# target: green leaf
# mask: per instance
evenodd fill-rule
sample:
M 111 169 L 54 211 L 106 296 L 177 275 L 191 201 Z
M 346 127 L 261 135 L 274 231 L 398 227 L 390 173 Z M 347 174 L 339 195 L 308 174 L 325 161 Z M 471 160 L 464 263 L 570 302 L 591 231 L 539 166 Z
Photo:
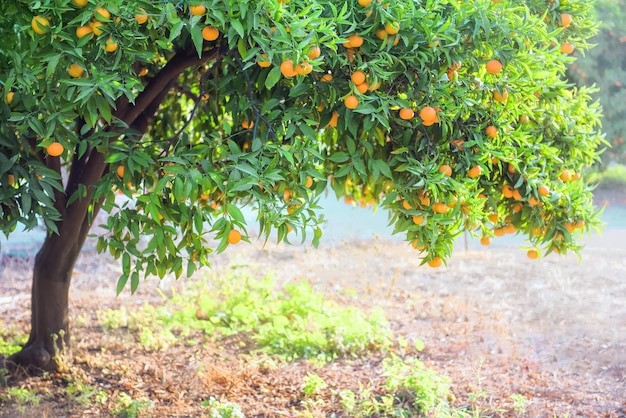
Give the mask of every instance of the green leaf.
M 119 296 L 124 288 L 127 282 L 129 277 L 128 274 L 122 274 L 118 280 L 117 282 L 116 293 Z
M 279 67 L 275 66 L 270 71 L 265 81 L 265 86 L 268 90 L 273 88 L 278 82 L 281 78 L 282 75 Z

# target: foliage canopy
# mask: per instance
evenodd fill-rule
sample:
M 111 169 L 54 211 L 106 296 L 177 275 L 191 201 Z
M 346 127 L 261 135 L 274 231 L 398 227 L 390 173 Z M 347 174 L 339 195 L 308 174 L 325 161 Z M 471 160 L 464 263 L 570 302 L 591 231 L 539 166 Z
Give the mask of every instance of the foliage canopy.
M 99 248 L 122 259 L 123 273 L 118 286 L 120 291 L 129 280 L 134 292 L 140 274 L 192 273 L 211 250 L 207 240 L 218 239 L 216 251 L 224 251 L 235 229 L 248 239 L 240 206 L 254 205 L 262 235 L 277 229 L 278 241 L 313 232 L 315 244 L 320 236 L 317 200 L 328 185 L 348 202 L 385 207 L 395 228 L 435 267 L 450 254 L 455 237 L 467 229 L 483 237 L 518 231 L 528 236 L 532 249 L 563 252 L 579 249 L 575 231 L 598 224 L 588 188 L 578 173 L 599 159 L 598 105 L 591 102 L 588 88 L 574 88 L 565 78 L 566 64 L 573 61 L 568 49 L 584 50 L 593 31 L 590 1 L 419 1 L 261 0 L 135 1 L 44 0 L 36 2 L 14 0 L 0 4 L 0 78 L 3 100 L 0 106 L 0 223 L 6 234 L 21 224 L 33 228 L 41 218 L 50 232 L 55 234 L 72 205 L 89 198 L 88 218 L 100 207 L 109 213 Z M 100 158 L 106 163 L 104 171 L 95 169 Z

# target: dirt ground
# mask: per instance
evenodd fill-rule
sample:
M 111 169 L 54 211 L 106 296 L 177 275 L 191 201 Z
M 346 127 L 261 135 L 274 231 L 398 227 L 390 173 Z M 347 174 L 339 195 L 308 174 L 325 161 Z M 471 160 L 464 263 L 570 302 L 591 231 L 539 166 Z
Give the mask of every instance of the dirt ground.
M 521 394 L 528 400 L 527 417 L 626 417 L 626 230 L 612 228 L 599 237 L 589 238 L 580 263 L 575 256 L 549 256 L 540 260 L 530 260 L 512 243 L 485 249 L 475 245 L 457 251 L 446 268 L 434 269 L 420 266 L 415 251 L 401 242 L 379 238 L 346 242 L 314 248 L 241 244 L 212 259 L 215 271 L 246 266 L 262 275 L 271 273 L 282 283 L 305 279 L 330 297 L 342 301 L 347 290 L 355 289 L 357 296 L 348 302 L 367 308 L 380 305 L 385 310 L 396 334 L 424 340 L 426 348 L 419 356 L 425 364 L 450 377 L 459 406 L 471 404 L 472 394 L 483 393 L 481 403 L 488 416 L 513 416 L 510 395 Z M 236 358 L 236 349 L 226 346 L 181 348 L 175 353 L 141 353 L 106 336 L 86 323 L 74 326 L 76 368 L 95 386 L 147 396 L 156 403 L 149 416 L 202 416 L 192 400 L 227 396 L 229 401 L 245 405 L 246 416 L 289 416 L 297 402 L 296 388 L 312 364 L 300 362 L 266 373 Z M 104 307 L 137 306 L 148 300 L 158 300 L 157 287 L 167 292 L 181 283 L 151 281 L 141 284 L 139 295 L 114 297 L 114 283 L 120 267 L 113 261 L 87 248 L 76 269 L 72 295 L 72 316 L 94 318 L 94 311 Z M 22 260 L 6 260 L 0 281 L 0 319 L 26 330 L 29 317 L 30 264 Z M 343 361 L 315 372 L 348 388 L 379 378 L 371 374 L 378 360 L 371 358 L 366 361 Z M 101 416 L 102 412 L 67 408 L 64 400 L 51 397 L 29 416 Z M 55 393 L 55 379 L 19 381 L 20 385 Z M 193 374 L 198 362 L 212 370 L 200 380 L 183 378 Z M 123 365 L 127 373 L 106 373 L 111 364 Z M 14 410 L 0 411 L 0 416 L 18 416 Z

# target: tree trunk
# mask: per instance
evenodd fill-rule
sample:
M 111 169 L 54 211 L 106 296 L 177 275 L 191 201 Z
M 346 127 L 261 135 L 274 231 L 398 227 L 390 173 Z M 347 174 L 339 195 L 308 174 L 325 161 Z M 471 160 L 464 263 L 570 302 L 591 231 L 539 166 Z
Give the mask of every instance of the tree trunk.
M 66 228 L 61 228 L 58 235 L 49 233 L 35 259 L 33 274 L 31 308 L 32 312 L 30 337 L 22 350 L 7 359 L 8 367 L 17 368 L 23 368 L 28 372 L 59 370 L 65 369 L 65 362 L 70 358 L 69 305 L 68 307 L 70 285 L 73 269 L 87 234 L 88 228 L 70 231 Z

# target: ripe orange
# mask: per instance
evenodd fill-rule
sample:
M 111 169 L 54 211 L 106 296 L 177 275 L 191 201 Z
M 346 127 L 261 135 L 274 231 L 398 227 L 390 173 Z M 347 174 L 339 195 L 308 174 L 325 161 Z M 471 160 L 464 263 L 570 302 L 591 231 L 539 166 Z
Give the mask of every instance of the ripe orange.
M 505 233 L 505 228 L 495 228 L 493 231 L 495 236 L 498 237 L 504 236 L 506 232 Z
M 507 224 L 503 229 L 506 234 L 512 234 L 516 232 L 516 229 L 514 225 L 512 224 Z
M 352 34 L 345 39 L 349 40 L 342 45 L 347 48 L 357 48 L 363 45 L 364 39 L 360 36 L 357 34 Z
M 307 62 L 303 61 L 295 66 L 295 70 L 297 74 L 302 75 L 306 75 L 311 73 L 313 68 L 312 65 Z
M 311 176 L 307 176 L 306 178 L 305 187 L 307 188 L 311 188 L 313 184 L 313 180 Z
M 71 3 L 72 4 L 78 7 L 84 7 L 87 5 L 88 1 L 89 0 L 72 0 Z
M 357 97 L 353 95 L 348 95 L 344 100 L 344 102 L 345 106 L 349 109 L 354 109 L 358 106 L 359 102 L 359 101 Z
M 422 120 L 424 125 L 429 126 L 438 121 L 436 109 L 430 106 L 426 106 L 420 110 L 419 115 Z
M 412 247 L 416 249 L 417 250 L 422 251 L 426 248 L 425 245 L 420 244 L 418 237 L 411 242 Z
M 203 5 L 191 5 L 190 7 L 190 11 L 193 16 L 201 16 L 206 14 L 206 7 Z
M 385 40 L 386 39 L 388 35 L 385 29 L 380 29 L 375 32 L 375 33 L 377 37 L 381 40 Z
M 575 181 L 579 179 L 580 179 L 581 176 L 580 173 L 576 172 L 572 172 L 571 175 L 571 181 Z
M 91 27 L 87 25 L 88 26 L 81 26 L 76 29 L 76 34 L 77 38 L 81 39 L 82 38 L 85 36 L 92 34 L 92 32 L 93 32 Z
M 440 214 L 444 214 L 448 212 L 449 208 L 445 203 L 439 202 L 437 202 L 433 204 L 432 208 L 434 212 Z
M 512 213 L 519 213 L 523 208 L 523 203 L 519 202 L 517 202 L 512 208 Z
M 70 76 L 74 78 L 80 78 L 84 72 L 84 69 L 79 65 L 75 63 L 72 63 L 68 69 L 67 71 Z
M 445 174 L 447 176 L 451 176 L 452 174 L 452 168 L 448 165 L 443 165 L 439 167 L 438 172 L 441 173 Z
M 482 172 L 482 168 L 480 166 L 476 165 L 469 169 L 467 173 L 468 177 L 472 178 L 476 178 L 480 176 Z
M 574 45 L 569 42 L 565 42 L 561 45 L 560 49 L 562 53 L 567 54 L 571 54 L 574 50 Z
M 138 24 L 141 25 L 147 22 L 148 18 L 147 12 L 144 9 L 140 8 L 141 13 L 138 13 L 134 16 Z
M 8 92 L 5 97 L 5 102 L 9 105 L 11 105 L 12 102 L 14 97 L 14 92 Z
M 246 119 L 242 122 L 241 126 L 245 129 L 252 129 L 254 125 L 254 121 L 250 121 Z
M 207 101 L 210 97 L 209 93 L 205 93 L 201 96 L 201 100 L 203 101 Z
M 293 60 L 287 60 L 282 63 L 281 62 L 280 69 L 281 73 L 286 77 L 293 77 L 297 75 L 296 71 L 295 70 Z
M 498 213 L 493 213 L 489 215 L 488 218 L 491 223 L 495 224 L 497 223 L 499 218 Z
M 103 29 L 102 29 L 104 25 L 101 22 L 97 21 L 91 21 L 88 25 L 92 30 L 94 34 L 94 35 L 99 36 L 103 33 Z
M 338 123 L 339 114 L 335 111 L 334 111 L 331 116 L 331 118 L 328 125 L 332 127 L 337 127 Z
M 485 131 L 486 135 L 491 138 L 495 138 L 498 134 L 497 128 L 495 126 L 491 125 L 485 129 Z
M 565 170 L 560 174 L 559 179 L 564 182 L 567 182 L 571 180 L 571 173 L 567 170 Z
M 368 91 L 368 87 L 367 83 L 363 83 L 361 84 L 355 86 L 355 87 L 358 92 L 362 94 L 366 93 Z
M 262 54 L 257 60 L 257 64 L 261 67 L 265 68 L 270 66 L 271 64 L 271 63 L 268 58 L 267 54 Z
M 319 46 L 313 46 L 307 55 L 309 59 L 314 59 L 320 57 L 321 53 L 321 50 Z
M 541 203 L 539 199 L 533 196 L 531 196 L 528 200 L 528 204 L 532 206 L 536 206 L 540 204 Z
M 560 16 L 560 20 L 558 24 L 559 26 L 563 27 L 567 27 L 571 24 L 573 20 L 571 15 L 566 13 L 562 13 Z
M 480 239 L 481 246 L 482 245 L 487 246 L 491 244 L 491 238 L 489 236 L 485 236 Z
M 399 117 L 404 120 L 409 120 L 413 118 L 415 114 L 413 110 L 409 108 L 401 108 L 399 112 Z
M 508 100 L 508 95 L 509 97 L 508 91 L 505 89 L 503 89 L 502 91 L 502 95 L 498 90 L 495 90 L 493 93 L 493 99 L 499 102 L 504 103 Z
M 230 244 L 237 244 L 241 239 L 241 234 L 239 231 L 232 229 L 230 231 L 228 235 L 227 242 Z
M 494 59 L 489 61 L 486 64 L 486 69 L 488 73 L 494 75 L 499 73 L 502 69 L 502 63 L 499 61 Z
M 424 217 L 420 215 L 415 215 L 417 216 L 413 216 L 413 218 L 412 218 L 415 225 L 421 225 L 423 222 L 425 218 Z
M 430 260 L 428 261 L 428 265 L 431 267 L 435 268 L 441 266 L 443 263 L 442 259 L 440 257 L 436 256 Z
M 50 23 L 48 19 L 42 16 L 38 15 L 33 17 L 31 21 L 31 25 L 35 33 L 42 35 L 48 32 L 49 31 Z
M 123 165 L 119 165 L 116 169 L 116 172 L 119 177 L 123 178 L 124 176 L 125 171 L 125 167 Z
M 372 2 L 372 0 L 358 0 L 358 4 L 362 7 L 365 8 L 370 6 Z
M 537 190 L 539 195 L 544 197 L 549 195 L 550 191 L 548 187 L 544 185 L 540 185 Z
M 406 210 L 411 210 L 413 208 L 411 204 L 408 200 L 403 200 L 402 203 L 403 208 Z
M 398 33 L 400 28 L 398 22 L 387 22 L 385 25 L 385 32 L 390 35 L 394 35 Z
M 505 198 L 509 198 L 513 197 L 513 193 L 514 191 L 513 187 L 507 184 L 505 184 L 502 189 L 502 192 Z
M 352 81 L 355 85 L 359 85 L 364 83 L 366 79 L 366 76 L 364 72 L 359 70 L 360 71 L 355 71 L 351 76 Z
M 327 73 L 328 74 L 324 74 L 320 79 L 321 82 L 325 82 L 327 83 L 332 81 L 333 79 L 332 75 Z
M 49 145 L 46 148 L 48 155 L 55 157 L 59 156 L 63 153 L 64 149 L 63 145 L 58 142 L 54 142 Z
M 523 198 L 519 190 L 514 188 L 512 197 L 516 200 L 522 200 Z
M 531 249 L 527 251 L 527 257 L 530 259 L 537 259 L 538 257 L 538 252 L 536 250 L 532 249 Z
M 104 48 L 106 52 L 113 52 L 118 49 L 118 45 L 110 36 L 106 41 L 105 45 L 102 47 Z
M 99 8 L 95 10 L 94 15 L 95 19 L 102 22 L 105 22 L 109 20 L 111 16 L 110 12 L 107 9 L 103 8 Z
M 202 32 L 202 36 L 204 40 L 209 41 L 214 41 L 218 38 L 220 33 L 218 29 L 212 26 L 207 26 L 203 28 Z

